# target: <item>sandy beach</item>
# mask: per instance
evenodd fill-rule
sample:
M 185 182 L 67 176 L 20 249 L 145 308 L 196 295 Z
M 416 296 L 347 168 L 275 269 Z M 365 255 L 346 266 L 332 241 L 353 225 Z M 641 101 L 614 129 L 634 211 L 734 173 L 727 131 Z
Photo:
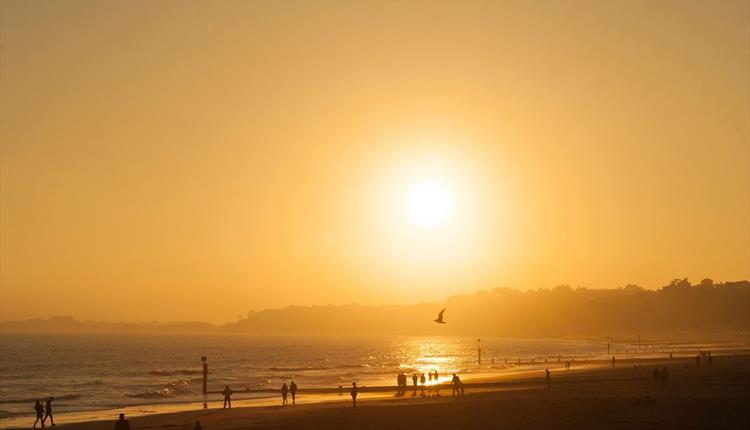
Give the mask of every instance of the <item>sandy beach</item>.
M 270 405 L 242 406 L 227 410 L 212 408 L 142 416 L 129 419 L 131 429 L 192 429 L 197 419 L 208 430 L 256 428 L 291 429 L 363 428 L 412 429 L 458 428 L 463 429 L 486 428 L 521 429 L 532 428 L 617 428 L 628 429 L 649 427 L 675 429 L 698 428 L 747 429 L 750 421 L 750 355 L 716 356 L 712 368 L 696 368 L 693 358 L 619 360 L 615 369 L 607 363 L 590 363 L 570 371 L 556 370 L 552 371 L 551 388 L 546 387 L 543 371 L 496 378 L 476 379 L 466 383 L 466 395 L 461 398 L 451 396 L 450 389 L 440 389 L 440 397 L 422 396 L 420 391 L 398 397 L 391 393 L 363 393 L 357 407 L 353 408 L 348 395 L 305 395 L 302 390 L 299 404 L 292 406 Z M 86 429 L 112 429 L 116 420 L 114 415 L 111 420 L 65 424 L 61 420 L 57 427 L 65 430 Z M 670 376 L 666 388 L 653 384 L 652 371 L 657 366 L 667 366 Z

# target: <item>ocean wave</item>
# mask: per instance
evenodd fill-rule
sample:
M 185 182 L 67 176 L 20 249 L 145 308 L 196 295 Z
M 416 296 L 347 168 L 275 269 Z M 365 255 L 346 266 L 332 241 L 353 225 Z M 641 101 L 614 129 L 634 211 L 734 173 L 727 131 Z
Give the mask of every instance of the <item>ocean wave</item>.
M 175 370 L 152 370 L 147 373 L 154 376 L 164 376 L 187 375 L 202 375 L 202 370 L 188 369 L 179 369 Z M 213 373 L 209 368 L 209 374 Z
M 28 403 L 32 403 L 38 400 L 45 400 L 49 397 L 41 397 L 37 398 L 12 399 L 0 399 L 0 404 L 11 404 Z M 73 394 L 68 394 L 70 395 L 53 396 L 56 401 L 61 400 L 73 400 L 77 399 L 81 397 L 81 395 Z
M 79 388 L 93 386 L 100 386 L 105 384 L 102 380 L 94 380 L 92 381 L 85 382 L 74 384 L 72 384 L 71 387 Z
M 133 394 L 126 394 L 127 397 L 145 399 L 169 399 L 178 396 L 192 394 L 191 384 L 189 380 L 180 380 L 167 384 L 166 386 L 159 390 Z
M 342 364 L 335 366 L 311 366 L 289 367 L 270 367 L 269 370 L 274 371 L 292 372 L 313 371 L 321 371 L 343 369 L 351 369 L 366 368 L 370 368 L 371 366 L 367 364 Z
M 328 370 L 332 368 L 328 367 L 323 367 L 307 366 L 305 367 L 270 367 L 269 369 L 272 371 L 293 371 L 291 372 L 300 371 L 309 371 L 324 370 Z

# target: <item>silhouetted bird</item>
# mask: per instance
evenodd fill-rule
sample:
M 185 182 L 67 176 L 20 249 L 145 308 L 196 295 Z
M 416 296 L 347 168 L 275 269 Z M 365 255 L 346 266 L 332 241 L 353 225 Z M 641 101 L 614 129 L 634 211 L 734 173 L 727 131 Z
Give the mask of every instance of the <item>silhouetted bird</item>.
M 443 319 L 443 315 L 446 309 L 444 308 L 438 315 L 438 317 L 433 321 L 440 324 L 446 324 L 446 323 Z

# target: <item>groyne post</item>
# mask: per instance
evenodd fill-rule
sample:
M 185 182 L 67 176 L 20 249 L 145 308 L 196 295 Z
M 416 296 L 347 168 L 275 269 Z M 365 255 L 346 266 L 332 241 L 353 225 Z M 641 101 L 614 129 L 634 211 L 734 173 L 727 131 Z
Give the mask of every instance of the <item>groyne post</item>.
M 203 409 L 207 409 L 207 382 L 208 370 L 207 359 L 206 355 L 201 357 L 202 365 L 202 372 L 203 376 L 202 383 L 203 405 Z

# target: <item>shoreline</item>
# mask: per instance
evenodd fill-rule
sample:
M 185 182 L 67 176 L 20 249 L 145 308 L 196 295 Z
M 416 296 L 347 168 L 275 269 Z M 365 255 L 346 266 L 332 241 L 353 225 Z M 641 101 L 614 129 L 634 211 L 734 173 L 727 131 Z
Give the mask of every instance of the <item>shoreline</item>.
M 323 388 L 301 389 L 295 406 L 282 406 L 276 390 L 267 390 L 268 397 L 233 400 L 233 409 L 221 410 L 222 400 L 216 399 L 207 402 L 208 409 L 203 409 L 203 402 L 198 402 L 143 405 L 93 411 L 73 412 L 56 415 L 57 425 L 69 428 L 110 428 L 119 412 L 125 413 L 132 425 L 149 427 L 152 423 L 179 422 L 183 426 L 194 417 L 211 416 L 217 413 L 233 417 L 237 414 L 253 423 L 266 411 L 284 408 L 284 414 L 303 414 L 309 409 L 317 411 L 334 410 L 351 406 L 347 386 L 343 393 L 338 395 L 338 388 Z M 609 361 L 600 360 L 588 362 L 577 362 L 571 370 L 564 370 L 557 366 L 563 363 L 546 363 L 552 373 L 553 386 L 558 387 L 580 384 L 589 381 L 616 381 L 632 379 L 633 373 L 639 374 L 638 381 L 647 380 L 654 366 L 665 366 L 680 372 L 688 372 L 695 366 L 693 357 L 656 358 L 650 357 L 631 357 L 618 359 L 614 369 Z M 477 395 L 502 396 L 502 393 L 530 393 L 547 391 L 544 376 L 545 363 L 539 363 L 534 368 L 516 372 L 467 374 L 463 379 L 466 392 L 466 401 Z M 411 386 L 403 395 L 396 395 L 395 386 L 360 387 L 361 405 L 380 407 L 385 405 L 400 406 L 417 403 L 430 402 L 442 403 L 451 398 L 449 385 L 441 382 L 438 397 L 433 398 L 435 385 L 413 390 Z M 714 362 L 721 362 L 723 367 L 730 363 L 735 368 L 750 375 L 750 352 L 740 354 L 726 355 L 714 354 Z M 21 416 L 0 420 L 0 427 L 4 429 L 28 428 L 33 421 L 34 416 Z M 750 400 L 750 383 L 740 392 L 746 394 Z M 707 373 L 715 369 L 705 369 Z M 441 376 L 441 381 L 448 376 Z

